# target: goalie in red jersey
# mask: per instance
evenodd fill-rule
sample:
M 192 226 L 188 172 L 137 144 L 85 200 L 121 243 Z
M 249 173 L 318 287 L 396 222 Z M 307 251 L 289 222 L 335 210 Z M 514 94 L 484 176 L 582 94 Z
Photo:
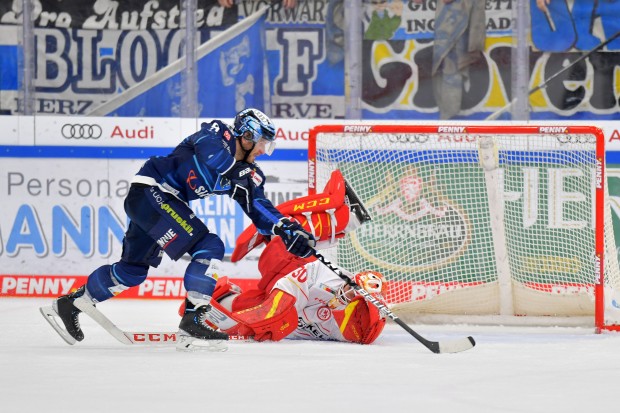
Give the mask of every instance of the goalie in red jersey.
M 225 277 L 219 278 L 205 322 L 212 327 L 216 327 L 231 335 L 253 336 L 256 341 L 278 341 L 286 337 L 303 339 L 348 341 L 363 344 L 370 344 L 378 337 L 385 325 L 385 318 L 381 316 L 377 308 L 358 295 L 341 279 L 319 261 L 308 262 L 289 253 L 279 239 L 275 239 L 267 245 L 259 260 L 259 270 L 262 276 L 256 289 L 242 291 Z M 365 271 L 349 277 L 382 302 L 387 288 L 386 280 L 379 272 Z
M 261 237 L 251 225 L 240 237 L 232 257 L 233 262 L 241 259 L 247 252 L 263 242 L 268 242 L 259 259 L 258 267 L 261 277 L 255 289 L 242 291 L 225 277 L 219 277 L 211 304 L 211 310 L 207 312 L 205 322 L 208 326 L 219 329 L 230 335 L 253 336 L 256 341 L 278 341 L 284 338 L 345 341 L 370 345 L 384 329 L 385 320 L 376 307 L 369 303 L 326 266 L 313 258 L 300 258 L 288 252 L 284 243 L 276 237 L 270 241 Z M 296 220 L 319 240 L 318 245 L 333 245 L 337 240 L 369 219 L 368 213 L 347 184 L 339 171 L 335 170 L 323 193 L 287 202 L 277 207 L 284 214 Z M 387 291 L 387 283 L 383 275 L 375 271 L 364 271 L 355 275 L 344 273 L 356 283 L 382 302 Z

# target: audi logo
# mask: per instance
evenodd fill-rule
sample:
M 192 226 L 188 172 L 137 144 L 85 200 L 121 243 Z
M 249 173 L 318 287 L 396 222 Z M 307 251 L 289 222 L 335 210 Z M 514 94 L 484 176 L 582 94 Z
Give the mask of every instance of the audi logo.
M 393 134 L 389 136 L 389 141 L 393 143 L 426 143 L 429 139 L 429 135 L 404 134 Z
M 559 143 L 564 144 L 570 143 L 575 144 L 579 143 L 583 144 L 588 143 L 596 143 L 596 136 L 587 134 L 585 135 L 578 135 L 570 134 L 572 135 L 564 134 L 562 135 L 556 135 L 556 139 Z
M 62 126 L 61 131 L 62 136 L 67 139 L 99 139 L 102 135 L 102 129 L 99 125 L 95 124 L 66 124 Z

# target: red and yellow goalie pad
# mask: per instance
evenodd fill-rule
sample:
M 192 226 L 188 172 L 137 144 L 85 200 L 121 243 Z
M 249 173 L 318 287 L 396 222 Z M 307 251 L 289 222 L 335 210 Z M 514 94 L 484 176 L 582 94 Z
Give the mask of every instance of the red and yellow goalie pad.
M 260 342 L 265 340 L 278 341 L 284 338 L 294 331 L 297 327 L 297 312 L 294 306 L 296 299 L 291 295 L 279 289 L 273 289 L 269 295 L 260 297 L 261 302 L 253 306 L 235 311 L 234 310 L 231 317 L 240 322 L 237 335 L 253 335 L 255 340 Z
M 351 212 L 345 202 L 345 181 L 340 171 L 334 170 L 322 193 L 299 198 L 282 203 L 276 207 L 283 215 L 291 217 L 301 224 L 306 230 L 314 235 L 317 242 L 317 248 L 321 248 L 334 243 L 346 234 L 350 219 Z M 258 233 L 256 227 L 252 224 L 245 229 L 239 236 L 234 250 L 231 256 L 231 262 L 237 262 L 253 249 L 266 241 L 266 237 Z

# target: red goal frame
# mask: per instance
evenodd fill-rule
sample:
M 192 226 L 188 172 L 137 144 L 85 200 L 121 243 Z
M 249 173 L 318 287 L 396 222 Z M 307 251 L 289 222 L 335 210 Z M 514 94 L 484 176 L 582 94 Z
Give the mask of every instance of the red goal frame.
M 620 325 L 606 325 L 604 318 L 604 258 L 605 248 L 604 229 L 605 221 L 604 217 L 606 176 L 605 171 L 605 139 L 602 129 L 591 126 L 577 126 L 555 125 L 549 126 L 529 125 L 398 125 L 358 123 L 356 124 L 328 125 L 318 125 L 310 130 L 308 153 L 308 194 L 316 194 L 317 173 L 316 168 L 316 136 L 321 133 L 348 133 L 355 134 L 378 133 L 417 133 L 441 135 L 443 133 L 452 135 L 457 134 L 469 135 L 484 134 L 514 134 L 519 135 L 536 134 L 586 134 L 595 135 L 597 139 L 595 154 L 596 160 L 595 225 L 595 298 L 594 319 L 595 331 L 608 330 L 620 331 Z

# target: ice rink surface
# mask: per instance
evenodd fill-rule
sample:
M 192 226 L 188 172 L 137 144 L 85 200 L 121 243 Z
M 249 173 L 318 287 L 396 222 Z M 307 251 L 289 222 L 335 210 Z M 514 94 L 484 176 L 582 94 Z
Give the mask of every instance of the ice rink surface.
M 548 328 L 453 326 L 411 326 L 432 341 L 473 335 L 478 344 L 473 350 L 457 354 L 433 354 L 397 325 L 389 325 L 374 345 L 365 346 L 343 343 L 286 340 L 278 343 L 231 342 L 226 353 L 181 353 L 170 347 L 127 346 L 119 343 L 86 316 L 80 317 L 86 340 L 70 347 L 56 334 L 39 313 L 38 307 L 49 304 L 52 300 L 0 298 L 0 412 L 242 412 L 470 412 L 485 413 L 521 412 L 525 413 L 620 412 L 620 333 L 596 335 L 586 328 Z M 176 301 L 146 301 L 116 299 L 99 305 L 100 309 L 124 330 L 175 331 L 179 320 Z

